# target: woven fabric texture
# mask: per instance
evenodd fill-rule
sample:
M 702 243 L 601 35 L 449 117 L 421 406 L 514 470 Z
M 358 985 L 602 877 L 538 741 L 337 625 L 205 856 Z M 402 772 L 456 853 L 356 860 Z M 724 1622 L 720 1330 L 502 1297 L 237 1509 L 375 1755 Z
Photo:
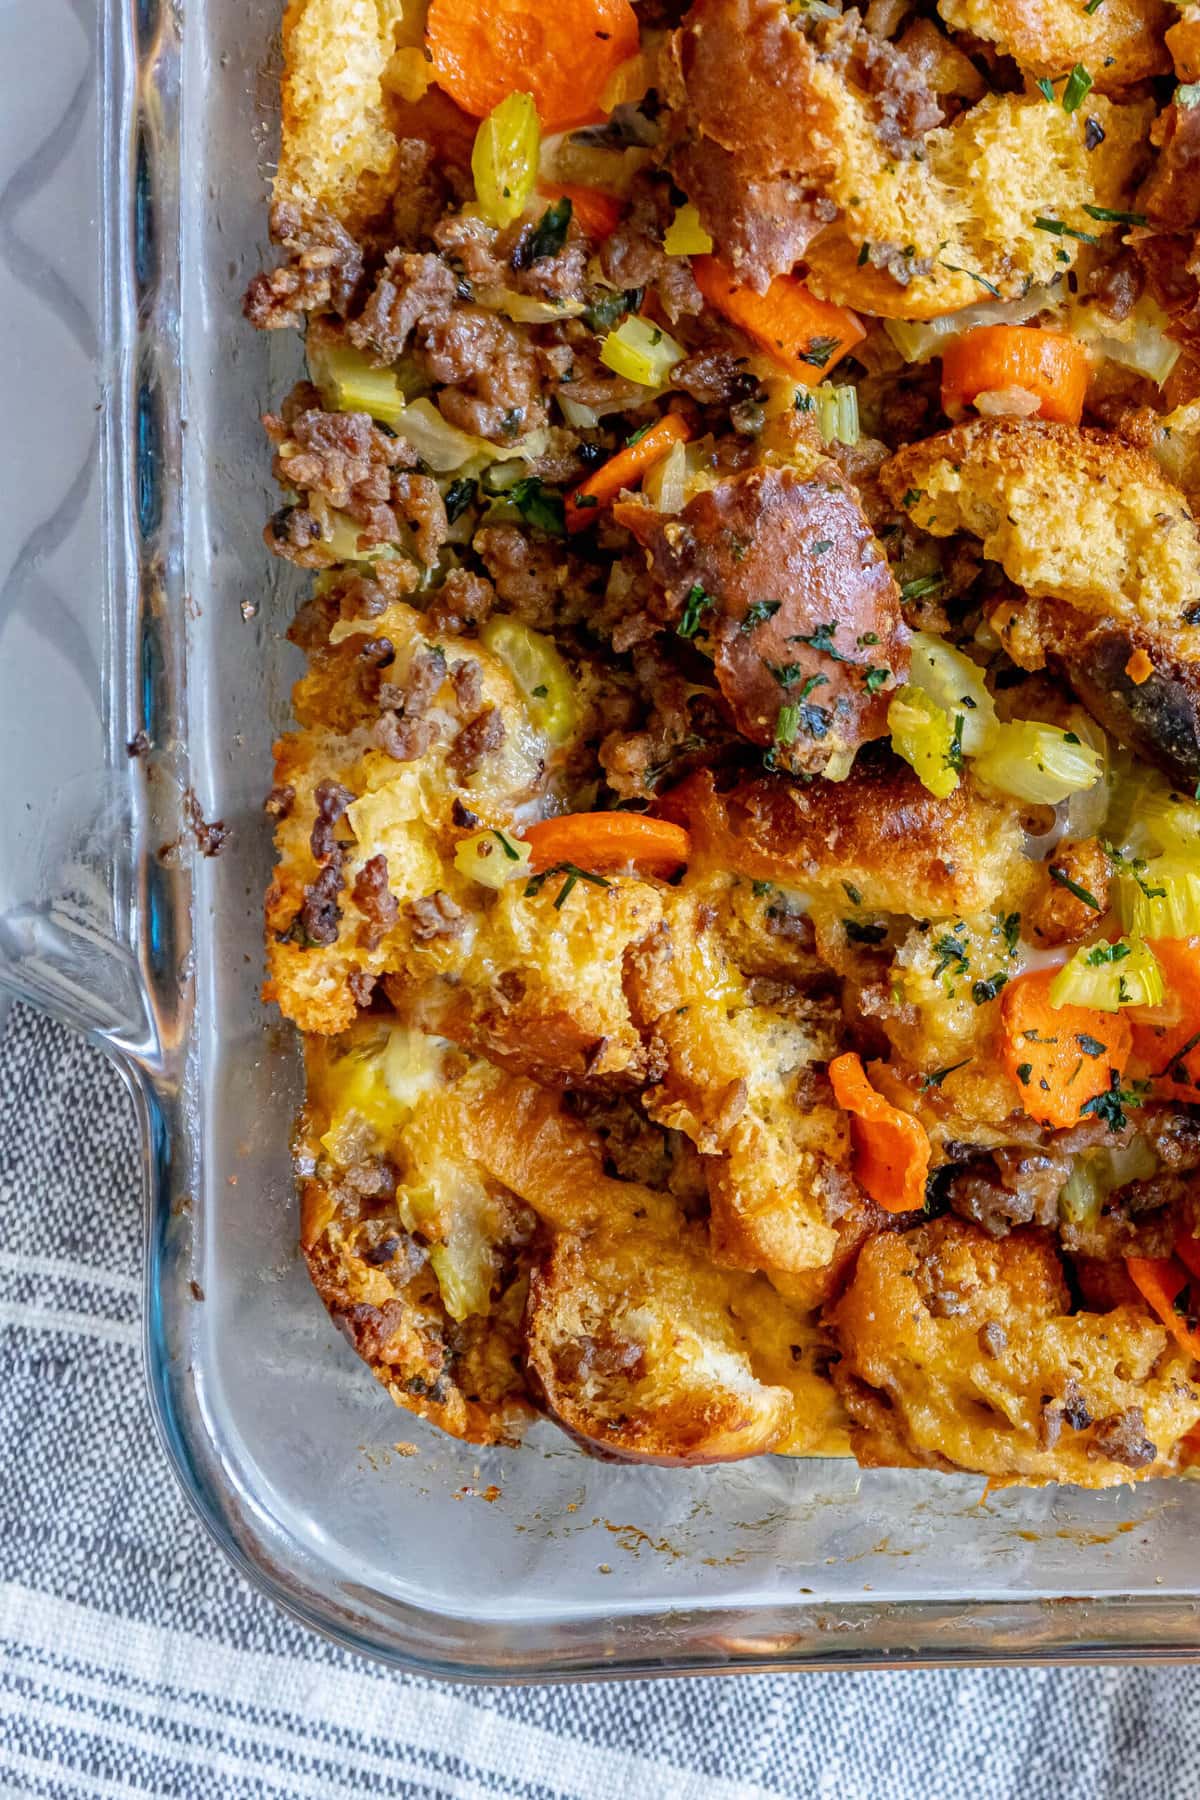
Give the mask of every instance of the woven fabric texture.
M 463 1689 L 385 1672 L 311 1636 L 248 1586 L 194 1521 L 158 1447 L 143 1389 L 139 1329 L 141 1230 L 139 1149 L 131 1106 L 118 1076 L 99 1053 L 24 1007 L 12 1006 L 0 1031 L 0 1796 L 111 1800 L 318 1800 L 351 1794 L 443 1800 L 512 1795 L 524 1800 L 740 1800 L 825 1795 L 854 1800 L 1193 1800 L 1200 1787 L 1200 1671 L 1092 1669 L 771 1676 L 519 1689 Z

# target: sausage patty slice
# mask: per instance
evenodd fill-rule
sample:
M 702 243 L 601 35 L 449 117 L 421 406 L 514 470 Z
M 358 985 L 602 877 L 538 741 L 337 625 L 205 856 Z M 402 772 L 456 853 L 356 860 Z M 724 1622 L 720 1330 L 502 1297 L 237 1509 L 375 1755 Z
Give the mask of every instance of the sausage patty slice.
M 909 657 L 898 588 L 853 491 L 830 462 L 808 477 L 790 468 L 761 467 L 723 480 L 693 498 L 678 517 L 661 516 L 644 506 L 624 504 L 617 514 L 648 549 L 652 570 L 665 589 L 665 613 L 677 626 L 697 630 L 713 657 L 716 677 L 741 735 L 769 749 L 770 765 L 796 773 L 821 773 L 833 759 L 887 733 L 889 693 L 907 677 Z

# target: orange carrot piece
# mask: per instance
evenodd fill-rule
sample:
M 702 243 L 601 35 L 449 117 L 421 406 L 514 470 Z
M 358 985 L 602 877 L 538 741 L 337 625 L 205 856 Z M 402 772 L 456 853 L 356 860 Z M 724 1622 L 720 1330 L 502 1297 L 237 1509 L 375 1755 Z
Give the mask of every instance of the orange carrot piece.
M 691 258 L 692 273 L 705 299 L 801 383 L 812 386 L 821 382 L 835 364 L 865 336 L 865 328 L 855 313 L 846 308 L 817 299 L 796 277 L 777 276 L 764 295 L 736 285 L 730 271 L 714 255 Z
M 1152 1015 L 1133 1024 L 1133 1049 L 1137 1075 L 1152 1080 L 1154 1097 L 1174 1099 L 1193 1104 L 1200 1103 L 1200 938 L 1153 939 L 1150 945 L 1162 970 L 1166 992 L 1169 998 L 1162 1008 L 1163 1023 L 1154 1023 Z
M 612 869 L 631 864 L 647 870 L 672 872 L 690 859 L 690 834 L 680 825 L 638 814 L 620 811 L 563 815 L 532 825 L 522 840 L 530 847 L 532 872 L 539 873 L 567 862 L 585 870 Z
M 1184 1265 L 1192 1276 L 1200 1278 L 1200 1241 L 1185 1230 L 1181 1230 L 1176 1240 L 1174 1254 Z
M 571 200 L 573 218 L 588 237 L 594 241 L 602 241 L 612 235 L 624 213 L 624 203 L 617 197 L 595 188 L 571 184 L 538 183 L 538 194 L 551 202 L 564 198 Z
M 631 487 L 678 442 L 686 441 L 690 435 L 688 426 L 680 414 L 668 413 L 657 421 L 633 445 L 628 445 L 614 455 L 567 496 L 565 503 L 565 521 L 568 532 L 583 529 L 595 520 L 600 509 L 610 503 L 622 489 Z
M 930 1141 L 920 1121 L 890 1103 L 870 1084 L 859 1055 L 846 1052 L 830 1062 L 828 1071 L 838 1105 L 850 1114 L 855 1176 L 870 1197 L 889 1212 L 909 1212 L 923 1207 L 930 1159 Z
M 1145 1300 L 1168 1331 L 1191 1356 L 1200 1358 L 1200 1331 L 1182 1314 L 1176 1310 L 1176 1302 L 1188 1287 L 1192 1278 L 1187 1268 L 1177 1257 L 1161 1258 L 1126 1257 L 1125 1262 L 1130 1276 Z
M 1038 397 L 1038 417 L 1078 425 L 1091 372 L 1091 357 L 1086 347 L 1074 338 L 1029 326 L 990 325 L 974 328 L 948 344 L 942 355 L 942 407 L 951 414 L 981 394 L 1016 386 Z
M 474 118 L 484 118 L 509 94 L 516 91 L 532 93 L 544 133 L 555 133 L 602 120 L 601 97 L 612 74 L 639 50 L 638 22 L 629 0 L 430 0 L 426 24 L 426 43 L 437 84 Z
M 1022 975 L 1007 986 L 1002 1002 L 1001 1062 L 1017 1087 L 1025 1113 L 1039 1122 L 1063 1129 L 1078 1123 L 1085 1105 L 1111 1088 L 1114 1071 L 1119 1081 L 1130 1058 L 1133 1032 L 1123 1015 L 1073 1005 L 1051 1006 L 1048 990 L 1058 971 L 1049 968 Z

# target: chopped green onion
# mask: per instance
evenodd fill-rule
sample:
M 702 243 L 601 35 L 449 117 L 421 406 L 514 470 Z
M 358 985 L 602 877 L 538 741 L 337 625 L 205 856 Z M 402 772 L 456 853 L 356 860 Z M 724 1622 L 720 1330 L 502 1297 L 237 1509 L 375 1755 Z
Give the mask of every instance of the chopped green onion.
M 1077 63 L 1072 69 L 1065 86 L 1061 102 L 1063 110 L 1068 113 L 1074 113 L 1093 86 L 1093 79 L 1085 67 Z

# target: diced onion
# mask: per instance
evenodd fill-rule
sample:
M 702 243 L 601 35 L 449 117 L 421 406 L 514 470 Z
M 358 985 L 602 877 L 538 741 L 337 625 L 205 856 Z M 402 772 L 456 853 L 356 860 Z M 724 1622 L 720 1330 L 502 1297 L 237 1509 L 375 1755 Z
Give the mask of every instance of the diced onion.
M 939 798 L 945 798 L 959 786 L 959 775 L 953 764 L 954 723 L 950 714 L 919 687 L 907 685 L 898 690 L 889 704 L 888 722 L 893 750 L 912 767 L 926 789 Z
M 569 399 L 559 391 L 556 396 L 557 401 L 564 418 L 568 424 L 577 429 L 593 429 L 599 424 L 601 415 L 594 409 Z
M 909 680 L 952 716 L 960 713 L 963 718 L 961 741 L 964 752 L 973 756 L 980 752 L 993 735 L 997 724 L 995 704 L 985 685 L 982 671 L 977 664 L 942 638 L 925 632 L 915 632 L 910 639 L 911 662 Z
M 1067 733 L 1057 727 L 1033 721 L 1018 721 L 998 724 L 985 748 L 976 756 L 972 767 L 980 779 L 1001 791 L 1031 803 L 1056 805 L 1073 793 L 1093 787 L 1103 774 L 1103 758 L 1097 751 L 1080 741 L 1071 742 Z
M 358 547 L 363 527 L 343 512 L 334 511 L 329 514 L 329 527 L 321 540 L 337 562 L 395 560 L 400 553 L 393 544 L 382 543 Z
M 582 302 L 561 300 L 544 300 L 506 288 L 493 288 L 479 291 L 476 296 L 480 304 L 494 311 L 500 312 L 514 321 L 526 323 L 546 323 L 579 316 L 585 309 Z
M 480 123 L 475 136 L 471 162 L 479 208 L 489 224 L 501 229 L 519 218 L 533 190 L 538 171 L 540 143 L 540 124 L 532 96 L 526 93 L 511 93 Z
M 684 358 L 684 349 L 663 329 L 640 315 L 631 315 L 605 337 L 600 354 L 601 361 L 617 375 L 646 387 L 661 388 L 666 384 L 671 369 Z
M 1048 996 L 1052 1007 L 1072 1005 L 1114 1013 L 1126 1007 L 1154 1007 L 1160 1005 L 1166 993 L 1161 969 L 1150 947 L 1139 938 L 1122 938 L 1114 944 L 1104 942 L 1079 948 L 1051 982 Z
M 386 85 L 400 94 L 406 102 L 415 103 L 422 99 L 432 82 L 432 66 L 421 47 L 407 46 L 394 51 L 387 65 L 386 74 Z
M 1058 304 L 1060 296 L 1053 287 L 1034 288 L 1022 297 L 1009 301 L 983 301 L 955 312 L 925 321 L 881 320 L 885 333 L 907 363 L 923 363 L 940 354 L 948 341 L 978 326 L 996 324 L 1018 325 Z
M 713 251 L 713 240 L 701 223 L 697 209 L 692 203 L 688 202 L 678 208 L 664 236 L 663 247 L 668 255 L 677 256 L 706 255 Z
M 579 711 L 574 682 L 567 666 L 551 640 L 508 615 L 493 615 L 483 626 L 480 636 L 485 647 L 506 665 L 520 689 L 532 724 L 554 743 L 561 743 L 570 737 L 578 721 Z
M 1200 865 L 1164 857 L 1151 860 L 1143 866 L 1122 868 L 1117 879 L 1117 909 L 1123 928 L 1141 938 L 1200 936 Z
M 687 498 L 688 462 L 685 444 L 677 441 L 668 452 L 647 471 L 642 484 L 644 492 L 657 512 L 664 514 L 676 514 L 682 510 Z
M 1182 351 L 1182 345 L 1166 335 L 1167 316 L 1150 295 L 1143 295 L 1125 320 L 1118 323 L 1093 306 L 1081 306 L 1074 311 L 1070 324 L 1075 335 L 1097 353 L 1145 376 L 1161 387 L 1171 373 Z M 1099 329 L 1101 320 L 1108 329 Z
M 487 829 L 461 839 L 455 847 L 454 864 L 459 872 L 487 887 L 499 890 L 516 877 L 529 875 L 532 852 L 527 844 L 506 832 Z
M 544 430 L 531 433 L 510 445 L 500 446 L 462 431 L 448 423 L 429 399 L 418 399 L 407 406 L 394 428 L 402 436 L 408 440 L 421 458 L 434 473 L 452 473 L 476 457 L 486 462 L 536 457 L 545 446 L 546 436 Z
M 1060 1192 L 1058 1200 L 1060 1215 L 1073 1224 L 1092 1223 L 1107 1196 L 1132 1182 L 1151 1178 L 1159 1170 L 1159 1159 L 1145 1138 L 1136 1135 L 1126 1147 L 1099 1146 L 1078 1155 L 1070 1177 Z
M 825 444 L 836 441 L 848 446 L 858 444 L 860 433 L 857 390 L 850 384 L 837 386 L 823 382 L 812 391 L 816 412 L 818 429 Z

